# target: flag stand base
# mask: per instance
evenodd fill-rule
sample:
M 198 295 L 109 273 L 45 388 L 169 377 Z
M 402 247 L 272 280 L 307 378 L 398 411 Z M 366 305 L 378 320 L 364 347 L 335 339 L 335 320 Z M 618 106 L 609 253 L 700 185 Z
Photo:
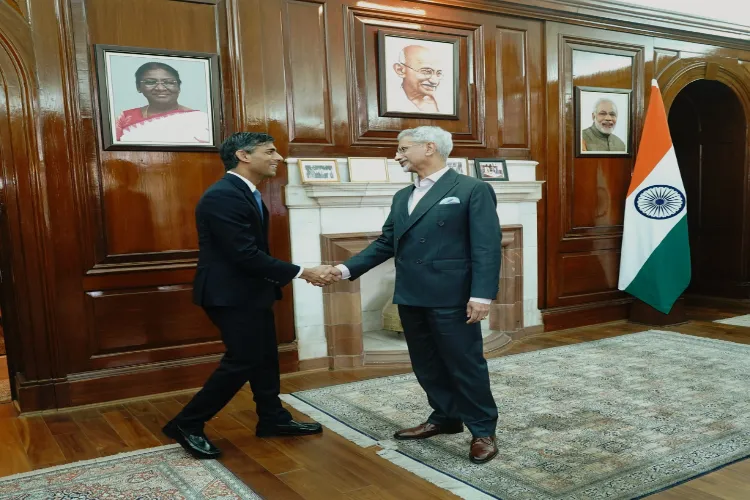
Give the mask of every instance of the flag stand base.
M 657 310 L 640 300 L 635 299 L 631 306 L 629 317 L 630 322 L 654 326 L 662 326 L 682 324 L 688 322 L 684 304 L 684 300 L 681 296 L 673 306 L 669 314 L 665 314 Z

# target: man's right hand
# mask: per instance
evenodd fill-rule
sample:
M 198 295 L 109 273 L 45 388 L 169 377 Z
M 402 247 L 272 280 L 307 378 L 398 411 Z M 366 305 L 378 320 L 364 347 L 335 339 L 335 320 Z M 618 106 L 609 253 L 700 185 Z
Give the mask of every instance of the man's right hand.
M 306 280 L 307 282 L 316 286 L 324 286 L 329 285 L 338 281 L 341 279 L 341 271 L 333 266 L 327 265 L 323 265 L 312 268 L 305 268 L 300 276 L 302 278 Z

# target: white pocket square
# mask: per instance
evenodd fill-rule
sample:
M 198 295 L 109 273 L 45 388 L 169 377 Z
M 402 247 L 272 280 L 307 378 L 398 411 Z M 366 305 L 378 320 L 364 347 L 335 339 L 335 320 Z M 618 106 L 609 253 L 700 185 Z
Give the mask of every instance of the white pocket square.
M 454 204 L 460 204 L 459 198 L 455 197 L 447 197 L 443 199 L 442 199 L 439 204 L 441 205 Z

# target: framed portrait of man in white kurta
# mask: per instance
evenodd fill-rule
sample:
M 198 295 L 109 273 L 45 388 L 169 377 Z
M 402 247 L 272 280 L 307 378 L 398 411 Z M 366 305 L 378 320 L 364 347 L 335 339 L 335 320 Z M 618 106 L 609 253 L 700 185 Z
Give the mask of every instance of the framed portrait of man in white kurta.
M 378 59 L 380 114 L 382 116 L 446 119 L 458 119 L 459 41 L 457 37 L 420 32 L 408 36 L 400 32 L 391 32 L 381 29 L 378 33 Z

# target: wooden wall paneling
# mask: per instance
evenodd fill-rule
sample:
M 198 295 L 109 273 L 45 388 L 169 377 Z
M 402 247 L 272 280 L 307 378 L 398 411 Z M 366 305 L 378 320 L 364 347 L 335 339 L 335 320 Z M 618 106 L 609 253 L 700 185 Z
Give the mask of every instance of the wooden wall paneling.
M 329 80 L 326 8 L 325 2 L 304 0 L 290 0 L 284 3 L 285 13 L 284 36 L 288 117 L 289 143 L 315 143 L 331 145 L 333 140 Z
M 3 178 L 0 200 L 4 206 L 0 218 L 2 222 L 3 320 L 10 367 L 15 374 L 18 401 L 31 408 L 45 408 L 55 405 L 54 382 L 65 372 L 55 337 L 55 317 L 51 306 L 56 300 L 54 289 L 56 267 L 52 257 L 50 213 L 45 188 L 49 184 L 48 172 L 56 157 L 54 148 L 37 136 L 37 119 L 42 119 L 39 103 L 57 101 L 56 85 L 43 89 L 38 86 L 50 73 L 38 72 L 34 53 L 40 35 L 32 32 L 28 23 L 19 12 L 6 3 L 0 3 L 0 72 L 2 76 L 0 104 L 0 160 Z M 64 130 L 64 123 L 58 122 L 56 130 Z M 40 155 L 40 149 L 50 153 Z
M 196 256 L 197 238 L 195 231 L 185 229 L 194 225 L 194 208 L 204 189 L 221 176 L 222 168 L 216 153 L 174 152 L 102 151 L 99 144 L 88 141 L 87 146 L 97 148 L 95 154 L 89 154 L 90 176 L 100 180 L 101 185 L 89 188 L 97 198 L 94 206 L 101 211 L 100 226 L 95 234 L 104 244 L 105 255 L 99 255 L 93 266 L 109 263 L 109 257 L 128 255 L 119 259 L 126 266 L 136 261 L 162 261 Z M 205 52 L 219 52 L 216 25 L 217 6 L 169 1 L 150 2 L 146 0 L 104 1 L 89 0 L 85 4 L 85 19 L 89 45 L 104 44 L 148 47 Z M 89 93 L 98 85 L 93 70 L 93 59 L 89 57 L 89 66 L 81 69 L 89 74 L 91 85 L 80 91 Z M 99 109 L 92 112 L 94 123 L 98 123 Z M 175 20 L 166 24 L 165 19 Z
M 750 28 L 746 25 L 665 10 L 648 6 L 623 3 L 617 0 L 506 0 L 502 2 L 495 0 L 411 0 L 423 4 L 440 4 L 468 10 L 480 11 L 502 15 L 510 15 L 595 28 L 608 29 L 616 29 L 639 35 L 651 36 L 655 33 L 677 40 L 694 41 L 709 41 L 721 46 L 746 50 L 750 35 Z
M 547 282 L 546 307 L 550 309 L 618 300 L 624 297 L 617 289 L 624 202 L 637 149 L 644 109 L 644 90 L 651 77 L 651 64 L 653 39 L 621 33 L 609 32 L 553 23 L 547 23 L 548 107 L 549 117 L 547 163 L 558 167 L 548 169 L 547 204 L 549 210 L 547 220 Z M 575 113 L 574 86 L 586 86 L 632 89 L 631 97 L 633 105 L 632 124 L 633 158 L 575 158 Z M 554 313 L 547 309 L 545 316 Z
M 265 95 L 265 119 L 267 129 L 258 131 L 266 131 L 276 139 L 276 144 L 282 156 L 289 156 L 289 118 L 287 110 L 286 80 L 287 76 L 284 61 L 284 38 L 283 15 L 284 0 L 263 0 L 259 6 L 259 11 L 250 14 L 260 17 L 263 53 L 261 59 L 249 59 L 244 53 L 242 65 L 245 69 L 252 65 L 252 77 L 259 78 L 263 83 L 263 91 Z M 285 168 L 280 168 L 275 177 L 264 182 L 261 187 L 263 198 L 269 209 L 271 216 L 269 236 L 270 240 L 270 249 L 274 257 L 287 261 L 291 261 L 291 246 L 289 217 L 284 198 L 284 188 L 288 180 L 288 174 Z M 277 339 L 282 345 L 295 342 L 294 312 L 291 283 L 283 289 L 283 299 L 275 304 L 274 309 L 276 319 Z M 258 65 L 259 60 L 263 63 Z
M 289 141 L 284 59 L 284 5 L 282 0 L 229 0 L 227 4 L 228 27 L 230 34 L 230 58 L 235 68 L 232 83 L 235 92 L 232 96 L 237 110 L 235 130 L 271 133 L 282 156 L 289 156 Z M 283 188 L 287 182 L 287 171 L 281 168 L 274 179 L 264 182 L 260 188 L 264 201 L 270 210 L 270 248 L 273 255 L 282 260 L 291 260 L 291 249 L 288 212 L 284 203 Z M 283 344 L 293 343 L 295 339 L 293 299 L 290 285 L 284 289 L 283 299 L 275 305 L 277 340 Z
M 498 114 L 498 134 L 500 147 L 530 148 L 529 139 L 530 126 L 529 121 L 529 86 L 526 73 L 527 47 L 527 32 L 499 27 L 496 34 L 496 53 L 497 67 L 496 71 Z
M 488 81 L 488 96 L 497 95 L 497 106 L 492 105 L 489 98 L 485 120 L 488 124 L 493 122 L 493 116 L 497 115 L 497 127 L 488 127 L 488 148 L 499 148 L 491 154 L 503 157 L 534 160 L 538 162 L 536 176 L 538 180 L 546 180 L 546 161 L 545 148 L 546 122 L 543 24 L 538 21 L 505 17 L 493 17 L 487 21 L 492 22 L 495 30 L 495 46 L 487 44 L 488 49 L 493 50 L 493 57 L 486 56 L 488 74 L 495 74 L 495 82 Z M 546 266 L 545 252 L 546 231 L 540 230 L 537 237 L 539 302 L 540 309 L 545 308 Z M 544 228 L 546 219 L 546 182 L 542 187 L 542 199 L 537 206 L 537 223 L 539 228 Z M 498 131 L 496 135 L 490 134 L 494 130 Z
M 77 188 L 89 194 L 89 201 L 80 208 L 94 212 L 94 217 L 83 215 L 85 221 L 95 220 L 96 224 L 87 228 L 100 251 L 86 266 L 86 273 L 96 274 L 104 288 L 112 288 L 106 285 L 107 273 L 140 273 L 169 264 L 193 265 L 197 252 L 197 238 L 194 228 L 194 208 L 202 192 L 220 176 L 223 170 L 215 153 L 101 151 L 98 101 L 95 90 L 97 85 L 93 62 L 93 45 L 97 43 L 207 52 L 220 52 L 222 44 L 217 38 L 218 6 L 168 1 L 135 4 L 131 2 L 86 0 L 76 12 L 76 47 L 86 50 L 78 58 L 80 104 L 82 119 L 90 122 L 97 140 L 83 141 L 89 184 Z M 94 308 L 86 308 L 93 315 L 89 319 L 88 348 L 76 352 L 70 373 L 89 371 L 98 367 L 94 358 L 102 341 L 96 336 L 108 330 Z M 173 297 L 183 310 L 162 310 L 160 321 L 169 325 L 171 315 L 192 317 L 201 312 L 195 306 Z M 138 346 L 138 337 L 143 334 L 156 336 L 152 343 L 157 344 L 160 331 L 141 328 L 133 331 L 131 340 Z M 129 347 L 122 346 L 123 360 L 117 361 L 118 353 L 109 353 L 108 366 L 127 363 Z M 214 340 L 219 337 L 214 328 L 209 328 Z M 88 296 L 106 293 L 91 289 Z M 167 278 L 166 285 L 181 284 Z M 164 24 L 163 19 L 171 19 L 176 22 Z M 124 15 L 133 9 L 137 12 Z M 184 333 L 177 329 L 175 335 Z M 173 350 L 172 356 L 180 355 Z
M 45 352 L 45 341 L 33 342 L 46 373 L 35 371 L 31 361 L 19 380 L 30 387 L 21 403 L 24 411 L 120 398 L 125 373 L 171 370 L 169 363 L 178 363 L 180 377 L 158 379 L 129 390 L 141 393 L 199 386 L 201 377 L 185 376 L 193 364 L 198 374 L 215 365 L 216 357 L 223 349 L 215 329 L 189 298 L 197 246 L 193 210 L 200 194 L 224 172 L 216 153 L 172 153 L 112 152 L 100 150 L 99 119 L 92 45 L 102 43 L 221 53 L 223 76 L 231 75 L 236 62 L 231 51 L 241 52 L 237 37 L 231 39 L 227 12 L 237 12 L 237 2 L 117 1 L 85 0 L 45 0 L 34 7 L 32 23 L 35 28 L 33 44 L 40 55 L 39 79 L 45 86 L 40 95 L 49 195 L 55 206 L 49 214 L 54 261 L 65 264 L 56 267 L 48 263 L 45 270 L 54 278 L 55 302 L 48 309 L 56 323 L 40 330 L 53 342 L 52 352 Z M 231 93 L 225 100 L 224 130 L 234 130 L 237 111 L 248 116 Z M 265 197 L 274 215 L 282 205 L 279 194 Z M 296 359 L 295 345 L 284 347 L 285 359 Z M 27 196 L 27 200 L 47 200 L 45 196 Z M 224 90 L 232 93 L 233 85 L 224 81 Z M 288 228 L 281 227 L 281 238 L 288 238 Z M 286 326 L 293 339 L 293 326 Z M 44 301 L 27 301 L 42 306 Z

